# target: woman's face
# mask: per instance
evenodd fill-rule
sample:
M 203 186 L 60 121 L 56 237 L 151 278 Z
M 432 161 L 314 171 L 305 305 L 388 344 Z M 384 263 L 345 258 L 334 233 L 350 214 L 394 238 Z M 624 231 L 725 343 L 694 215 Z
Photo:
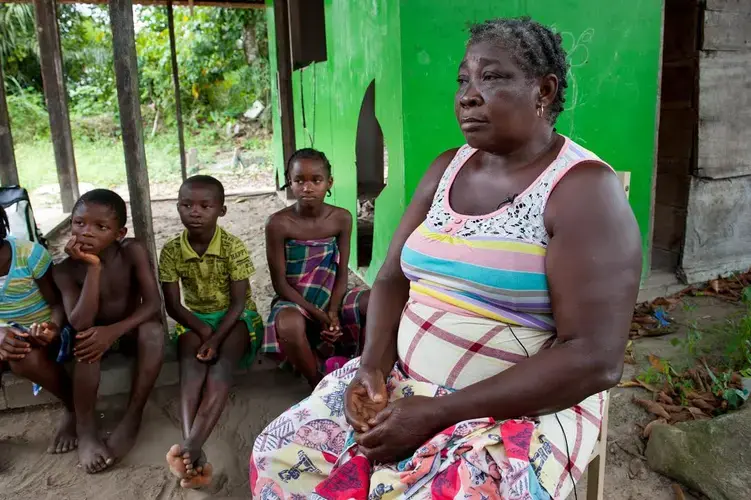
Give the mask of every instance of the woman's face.
M 475 148 L 491 152 L 503 153 L 513 150 L 518 146 L 527 142 L 544 120 L 537 116 L 538 104 L 540 100 L 540 89 L 536 82 L 527 78 L 523 71 L 514 61 L 509 53 L 497 42 L 478 42 L 468 47 L 464 58 L 459 68 L 458 81 L 458 88 L 455 99 L 455 112 L 461 128 L 468 144 Z

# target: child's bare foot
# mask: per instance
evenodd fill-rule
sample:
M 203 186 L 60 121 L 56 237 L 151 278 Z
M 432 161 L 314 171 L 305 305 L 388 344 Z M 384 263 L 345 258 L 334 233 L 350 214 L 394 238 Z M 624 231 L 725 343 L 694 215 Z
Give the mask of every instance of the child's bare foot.
M 52 443 L 50 445 L 47 450 L 48 453 L 57 454 L 66 453 L 72 451 L 77 447 L 78 443 L 76 428 L 75 414 L 71 411 L 65 410 Z
M 98 437 L 95 430 L 93 429 L 88 432 L 79 431 L 78 448 L 79 462 L 86 472 L 92 474 L 100 472 L 113 464 L 114 460 L 110 451 Z
M 197 474 L 186 479 L 182 479 L 180 482 L 181 487 L 188 489 L 196 489 L 208 486 L 210 485 L 213 479 L 213 466 L 207 462 L 203 465 L 199 465 L 194 469 Z
M 135 443 L 141 423 L 141 419 L 142 415 L 138 415 L 134 417 L 126 414 L 126 415 L 106 441 L 107 446 L 112 452 L 115 461 L 119 461 L 131 450 Z
M 199 475 L 203 466 L 206 462 L 206 457 L 202 449 L 195 450 L 187 441 L 183 446 L 183 463 L 186 470 L 186 478 L 191 478 Z
M 171 447 L 166 456 L 167 463 L 172 474 L 181 479 L 186 479 L 187 475 L 186 465 L 184 463 L 183 451 L 179 445 L 176 444 Z

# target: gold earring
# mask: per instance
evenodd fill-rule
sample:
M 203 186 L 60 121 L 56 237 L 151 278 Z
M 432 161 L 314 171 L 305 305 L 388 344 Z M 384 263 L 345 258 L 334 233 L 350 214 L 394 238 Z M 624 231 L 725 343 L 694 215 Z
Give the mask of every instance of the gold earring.
M 540 119 L 541 118 L 544 116 L 544 105 L 540 105 L 540 106 L 537 110 L 537 115 Z

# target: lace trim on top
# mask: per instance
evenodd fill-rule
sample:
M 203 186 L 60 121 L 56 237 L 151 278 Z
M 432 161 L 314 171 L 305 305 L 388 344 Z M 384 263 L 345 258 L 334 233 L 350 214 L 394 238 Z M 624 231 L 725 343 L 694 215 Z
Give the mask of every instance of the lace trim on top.
M 529 187 L 516 197 L 514 201 L 489 214 L 469 216 L 455 212 L 449 204 L 449 193 L 458 172 L 477 151 L 466 144 L 459 150 L 443 174 L 435 194 L 433 202 L 426 218 L 426 223 L 436 230 L 462 238 L 470 238 L 480 236 L 497 236 L 514 239 L 547 247 L 549 237 L 544 222 L 544 214 L 548 198 L 554 187 L 573 166 L 584 161 L 602 161 L 593 153 L 579 146 L 568 138 L 564 136 L 565 142 L 556 158 Z

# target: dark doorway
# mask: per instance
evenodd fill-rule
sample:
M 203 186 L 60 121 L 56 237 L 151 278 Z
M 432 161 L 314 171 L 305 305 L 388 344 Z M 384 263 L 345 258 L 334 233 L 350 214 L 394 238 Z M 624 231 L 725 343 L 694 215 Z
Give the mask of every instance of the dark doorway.
M 373 234 L 375 215 L 376 199 L 386 186 L 387 178 L 387 157 L 382 130 L 375 114 L 376 87 L 374 79 L 367 88 L 362 102 L 358 121 L 356 139 L 357 204 L 357 228 L 358 248 L 357 263 L 358 267 L 368 267 L 372 260 Z

